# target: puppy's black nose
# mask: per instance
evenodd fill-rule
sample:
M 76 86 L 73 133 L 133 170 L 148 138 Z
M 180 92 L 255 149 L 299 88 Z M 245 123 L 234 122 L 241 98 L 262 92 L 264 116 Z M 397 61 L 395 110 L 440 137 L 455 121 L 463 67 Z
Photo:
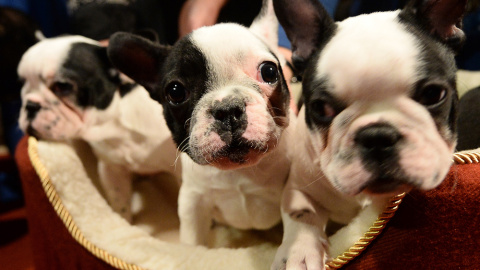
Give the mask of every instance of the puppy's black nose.
M 377 155 L 387 154 L 390 152 L 394 151 L 395 147 L 401 140 L 402 136 L 396 128 L 388 124 L 384 123 L 376 123 L 364 127 L 359 130 L 355 136 L 354 140 L 357 145 L 362 148 L 360 150 L 370 154 L 375 154 L 376 157 L 381 157 Z
M 41 108 L 41 107 L 40 103 L 34 102 L 29 100 L 26 105 L 25 108 L 27 112 L 27 119 L 29 120 L 33 120 L 35 117 L 37 113 Z
M 241 106 L 235 105 L 230 106 L 226 105 L 228 106 L 222 106 L 215 108 L 212 109 L 212 114 L 215 119 L 221 122 L 225 125 L 228 126 L 233 129 L 245 118 L 245 106 Z
M 222 137 L 221 133 L 229 133 L 233 136 L 241 136 L 247 125 L 246 106 L 244 101 L 240 99 L 234 99 L 230 98 L 230 99 L 219 101 L 214 104 L 211 109 L 211 113 L 216 122 L 215 128 Z

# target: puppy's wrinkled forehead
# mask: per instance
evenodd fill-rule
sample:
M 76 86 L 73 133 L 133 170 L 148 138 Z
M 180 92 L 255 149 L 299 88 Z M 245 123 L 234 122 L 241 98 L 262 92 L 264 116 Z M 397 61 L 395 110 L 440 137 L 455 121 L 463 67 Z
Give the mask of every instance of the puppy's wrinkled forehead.
M 85 44 L 99 45 L 92 40 L 79 36 L 72 36 L 70 37 L 66 37 L 47 39 L 38 43 L 29 49 L 23 56 L 18 68 L 18 72 L 21 77 L 25 77 L 30 74 L 38 76 L 44 79 L 55 77 L 55 75 L 67 59 L 71 51 L 73 45 L 82 43 Z
M 340 98 L 348 102 L 355 100 L 368 98 L 377 99 L 382 99 L 393 94 L 406 94 L 418 79 L 417 72 L 422 61 L 418 58 L 419 50 L 419 45 L 412 34 L 406 31 L 405 25 L 401 24 L 398 18 L 399 11 L 370 14 L 354 17 L 339 23 L 336 33 L 321 52 L 315 75 L 317 80 L 327 80 L 335 89 L 335 94 Z M 371 95 L 365 95 L 366 90 L 371 91 Z
M 210 74 L 215 75 L 211 79 L 213 83 L 219 83 L 226 81 L 230 81 L 237 76 L 247 75 L 252 78 L 256 76 L 258 65 L 263 61 L 270 61 L 275 63 L 279 62 L 274 55 L 264 42 L 257 37 L 246 28 L 240 25 L 227 23 L 217 25 L 214 27 L 206 27 L 196 30 L 191 37 L 192 43 L 199 49 L 206 59 L 208 69 Z

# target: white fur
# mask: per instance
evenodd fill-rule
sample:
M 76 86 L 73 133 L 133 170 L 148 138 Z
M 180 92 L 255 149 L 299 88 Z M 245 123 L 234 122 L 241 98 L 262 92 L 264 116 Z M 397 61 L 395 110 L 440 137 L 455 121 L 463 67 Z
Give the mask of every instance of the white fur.
M 401 95 L 408 91 L 417 78 L 416 70 L 421 64 L 417 56 L 419 49 L 412 34 L 407 33 L 400 24 L 396 21 L 399 11 L 368 14 L 350 18 L 338 24 L 338 32 L 326 46 L 322 52 L 320 60 L 317 64 L 318 77 L 328 75 L 336 89 L 335 94 L 344 101 L 348 103 L 359 100 L 382 100 L 395 94 Z M 368 29 L 375 29 L 369 32 Z

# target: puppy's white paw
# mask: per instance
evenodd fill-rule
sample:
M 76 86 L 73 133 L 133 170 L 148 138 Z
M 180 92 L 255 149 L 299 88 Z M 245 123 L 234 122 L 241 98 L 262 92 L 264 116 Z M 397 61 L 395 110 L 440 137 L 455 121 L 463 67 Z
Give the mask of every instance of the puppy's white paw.
M 321 239 L 298 239 L 291 245 L 286 245 L 282 244 L 277 251 L 271 270 L 325 270 L 325 263 L 327 259 L 327 249 L 328 245 L 326 241 Z

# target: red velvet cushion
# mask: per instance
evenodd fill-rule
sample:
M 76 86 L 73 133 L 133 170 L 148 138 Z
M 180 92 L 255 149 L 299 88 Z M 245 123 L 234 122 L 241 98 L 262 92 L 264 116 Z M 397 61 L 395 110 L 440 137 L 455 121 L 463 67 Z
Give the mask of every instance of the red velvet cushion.
M 395 215 L 384 230 L 365 251 L 362 255 L 347 265 L 344 269 L 474 269 L 478 269 L 480 265 L 480 164 L 453 165 L 445 181 L 437 189 L 427 192 L 414 191 L 407 195 Z

